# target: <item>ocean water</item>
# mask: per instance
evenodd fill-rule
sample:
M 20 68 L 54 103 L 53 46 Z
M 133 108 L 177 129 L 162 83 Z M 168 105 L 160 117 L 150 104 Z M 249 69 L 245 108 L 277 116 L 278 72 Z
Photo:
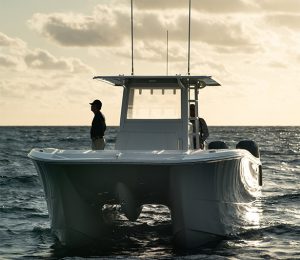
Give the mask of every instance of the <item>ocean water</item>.
M 172 234 L 169 210 L 161 205 L 145 206 L 140 217 L 134 224 L 125 220 L 116 206 L 112 236 L 99 247 L 82 250 L 70 250 L 61 246 L 51 233 L 46 203 L 41 183 L 34 167 L 27 155 L 32 148 L 39 148 L 52 147 L 64 149 L 87 149 L 90 145 L 88 127 L 0 127 L 0 259 L 83 259 L 87 258 L 96 259 L 102 258 L 123 259 L 141 258 L 182 259 L 300 259 L 300 127 L 210 127 L 210 134 L 209 141 L 222 140 L 233 148 L 239 140 L 250 139 L 254 140 L 259 144 L 263 166 L 263 184 L 262 195 L 255 204 L 258 210 L 259 226 L 241 234 L 227 237 L 213 244 L 209 244 L 192 251 L 179 251 L 173 248 L 171 238 Z M 109 127 L 106 136 L 107 144 L 106 149 L 113 149 L 118 128 Z

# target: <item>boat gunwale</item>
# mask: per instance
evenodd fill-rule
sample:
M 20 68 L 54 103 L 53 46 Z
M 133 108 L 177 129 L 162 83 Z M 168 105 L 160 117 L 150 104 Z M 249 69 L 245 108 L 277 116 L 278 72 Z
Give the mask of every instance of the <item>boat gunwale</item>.
M 246 150 L 242 149 L 230 149 L 194 150 L 182 151 L 182 153 L 173 153 L 179 150 L 161 150 L 165 153 L 149 153 L 152 151 L 146 150 L 105 150 L 101 151 L 83 150 L 66 150 L 52 149 L 55 151 L 51 153 L 46 153 L 40 149 L 32 149 L 28 155 L 29 158 L 36 161 L 58 164 L 67 164 L 71 163 L 76 165 L 83 164 L 114 164 L 118 165 L 120 164 L 143 165 L 181 165 L 203 163 L 213 163 L 226 160 L 230 160 L 246 158 L 256 164 L 261 165 L 261 161 Z M 103 154 L 110 155 L 110 157 L 88 157 L 90 158 L 76 157 L 72 158 L 68 157 L 64 157 L 55 153 L 61 151 L 59 152 L 72 151 L 82 151 Z M 151 158 L 141 157 L 140 158 L 134 157 L 128 158 L 123 156 L 130 155 L 135 155 L 137 154 L 151 155 Z M 36 155 L 45 155 L 40 157 Z M 193 153 L 187 153 L 191 151 Z

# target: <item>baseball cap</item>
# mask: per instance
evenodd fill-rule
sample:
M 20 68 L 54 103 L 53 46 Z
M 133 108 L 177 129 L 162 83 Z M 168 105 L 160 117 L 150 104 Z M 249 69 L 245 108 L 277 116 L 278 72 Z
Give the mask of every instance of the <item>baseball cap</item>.
M 102 102 L 99 100 L 97 99 L 95 100 L 91 103 L 88 104 L 92 105 L 96 105 L 101 107 L 102 106 Z

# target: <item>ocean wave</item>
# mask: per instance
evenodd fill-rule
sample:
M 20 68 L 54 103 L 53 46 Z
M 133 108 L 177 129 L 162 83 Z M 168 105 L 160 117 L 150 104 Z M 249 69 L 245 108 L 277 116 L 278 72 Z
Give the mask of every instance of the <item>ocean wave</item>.
M 274 202 L 299 202 L 300 200 L 300 193 L 293 193 L 289 194 L 285 194 L 273 196 L 268 197 L 268 198 L 265 202 L 265 203 L 274 204 Z
M 114 138 L 106 137 L 105 139 L 106 143 L 114 144 L 116 142 L 116 138 Z
M 38 218 L 47 219 L 49 218 L 49 215 L 44 213 L 31 213 L 29 214 L 28 214 L 25 216 L 29 219 L 34 219 Z
M 8 165 L 10 162 L 10 160 L 8 159 L 0 159 L 0 164 L 4 165 Z
M 67 137 L 60 137 L 62 138 L 57 138 L 57 141 L 62 142 L 77 142 L 82 138 Z
M 299 151 L 292 149 L 288 149 L 287 152 L 288 155 L 299 155 Z
M 293 164 L 297 166 L 299 166 L 300 162 L 300 159 L 295 159 L 288 161 L 288 163 Z
M 281 151 L 277 151 L 271 150 L 260 149 L 260 152 L 261 156 L 267 157 L 270 156 L 275 156 L 282 155 L 282 152 Z
M 50 227 L 36 226 L 32 229 L 32 232 L 36 234 L 51 233 L 51 229 Z
M 7 137 L 5 141 L 8 142 L 21 142 L 21 140 L 22 139 L 18 138 Z
M 0 211 L 1 213 L 12 214 L 19 214 L 21 213 L 22 215 L 30 213 L 29 216 L 29 217 L 33 215 L 33 214 L 40 215 L 45 215 L 42 210 L 39 209 L 34 207 L 18 206 L 2 206 L 1 208 L 0 206 Z
M 267 234 L 277 234 L 275 235 L 284 234 L 289 234 L 292 236 L 299 236 L 300 234 L 300 226 L 294 225 L 295 224 L 290 224 L 284 223 L 286 224 L 275 224 L 270 226 L 262 227 L 258 228 L 260 229 L 251 229 L 247 231 L 244 231 L 240 233 L 233 235 L 230 236 L 230 238 L 235 239 L 243 239 L 250 238 Z
M 277 235 L 290 233 L 293 236 L 297 236 L 297 238 L 300 234 L 300 226 L 293 224 L 279 224 L 275 225 L 261 229 L 264 233 L 274 234 L 278 234 Z
M 25 175 L 10 177 L 11 176 L 7 176 L 3 175 L 5 176 L 0 176 L 0 185 L 16 185 L 21 184 L 23 188 L 25 184 L 27 186 L 25 187 L 31 186 L 35 187 L 40 184 L 39 180 L 38 175 Z
M 1 226 L 0 233 L 0 237 L 3 238 L 7 236 L 14 236 L 18 233 L 14 231 L 8 228 L 9 229 L 5 229 L 5 227 Z

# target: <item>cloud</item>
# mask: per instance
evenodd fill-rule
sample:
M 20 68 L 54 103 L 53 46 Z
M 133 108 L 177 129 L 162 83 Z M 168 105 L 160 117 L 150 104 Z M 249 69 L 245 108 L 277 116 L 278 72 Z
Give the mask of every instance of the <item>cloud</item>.
M 282 12 L 294 13 L 296 12 L 297 14 L 300 10 L 300 1 L 298 0 L 256 0 L 257 3 L 260 7 L 263 10 L 271 12 L 279 12 L 284 13 Z
M 247 12 L 252 11 L 257 9 L 257 6 L 250 1 L 242 0 L 223 0 L 221 4 L 219 0 L 197 0 L 192 2 L 192 9 L 199 11 L 202 11 L 216 13 L 228 13 L 243 12 Z M 165 1 L 157 0 L 139 0 L 135 2 L 135 6 L 140 9 L 147 9 L 145 10 L 154 9 L 164 10 L 177 9 L 184 9 L 188 10 L 188 0 L 163 0 Z
M 62 99 L 67 100 L 69 95 L 72 96 L 77 95 L 81 91 L 82 97 L 85 94 L 89 83 L 86 78 L 74 77 L 67 77 L 61 78 L 56 75 L 44 74 L 40 74 L 37 80 L 36 73 L 24 73 L 17 78 L 13 78 L 0 80 L 0 101 L 9 98 L 13 100 L 24 98 L 28 101 L 37 98 L 40 100 L 41 96 L 45 99 L 49 99 L 49 95 L 52 95 L 52 99 Z
M 1 69 L 12 68 L 20 70 L 35 69 L 54 71 L 74 73 L 92 73 L 93 69 L 87 65 L 83 63 L 80 59 L 71 57 L 67 58 L 58 58 L 53 55 L 47 51 L 40 49 L 32 50 L 28 48 L 26 43 L 20 39 L 16 38 L 12 38 L 3 33 L 0 32 L 0 47 L 5 49 L 2 51 L 9 53 L 9 55 L 4 54 L 0 55 L 0 65 Z
M 219 53 L 255 53 L 261 49 L 256 37 L 239 21 L 244 19 L 237 17 L 242 13 L 257 13 L 260 18 L 266 16 L 266 21 L 274 26 L 283 26 L 298 30 L 300 24 L 298 15 L 272 13 L 279 11 L 291 11 L 295 8 L 300 10 L 300 0 L 224 0 L 221 5 L 219 0 L 204 0 L 202 1 L 192 1 L 193 10 L 192 23 L 192 40 L 208 44 Z M 68 47 L 96 47 L 123 48 L 130 40 L 130 18 L 129 3 L 113 1 L 108 5 L 98 5 L 90 15 L 70 13 L 34 14 L 28 22 L 31 28 L 60 45 Z M 188 1 L 182 0 L 139 0 L 134 2 L 136 7 L 134 11 L 134 32 L 135 42 L 144 41 L 145 53 L 140 53 L 137 48 L 138 57 L 143 57 L 150 60 L 161 59 L 161 54 L 155 44 L 151 48 L 148 42 L 155 43 L 159 41 L 161 46 L 165 39 L 165 33 L 169 29 L 170 41 L 187 41 L 187 13 Z M 206 13 L 216 13 L 214 16 Z M 227 16 L 220 16 L 224 12 Z M 250 17 L 247 23 L 251 24 Z M 256 26 L 253 21 L 251 26 Z
M 129 42 L 130 32 L 130 21 L 129 12 L 123 10 L 99 5 L 95 9 L 92 15 L 58 14 L 35 14 L 29 22 L 32 28 L 48 38 L 64 46 L 75 46 L 79 47 L 90 46 L 115 47 L 120 46 L 124 46 L 125 42 Z M 192 22 L 192 40 L 206 43 L 218 47 L 222 46 L 231 47 L 238 47 L 247 51 L 255 46 L 251 38 L 244 31 L 241 24 L 227 17 L 225 18 L 214 17 L 210 18 L 194 16 Z M 170 41 L 187 41 L 187 24 L 188 22 L 186 14 L 178 13 L 170 18 L 170 14 L 159 13 L 155 12 L 138 11 L 135 13 L 134 36 L 136 41 L 144 41 L 147 46 L 146 40 L 151 42 L 159 41 L 164 42 L 166 31 L 169 30 L 170 34 Z M 145 54 L 147 56 L 159 55 L 158 52 Z
M 271 61 L 268 65 L 273 68 L 282 69 L 287 69 L 288 67 L 285 63 L 277 61 Z
M 70 62 L 71 62 L 71 68 L 72 68 L 71 72 L 74 73 L 88 73 L 92 74 L 94 73 L 94 69 L 87 65 L 83 63 L 80 59 L 74 58 L 72 58 Z
M 121 10 L 113 10 L 103 6 L 97 6 L 93 14 L 89 16 L 69 13 L 69 14 L 58 13 L 48 14 L 42 14 L 38 13 L 33 15 L 29 22 L 30 27 L 48 38 L 53 40 L 63 46 L 78 46 L 82 47 L 89 46 L 113 46 L 118 45 L 122 42 L 124 34 L 123 30 L 124 26 L 123 13 Z M 129 20 L 124 24 L 128 24 L 128 32 L 129 30 Z
M 261 13 L 261 11 L 272 12 L 282 12 L 295 13 L 300 11 L 300 0 L 224 0 L 220 2 L 220 0 L 193 0 L 192 3 L 192 11 L 220 14 L 224 13 L 229 14 L 244 13 Z M 177 9 L 186 10 L 186 14 L 188 11 L 188 0 L 163 0 L 165 1 L 157 0 L 139 0 L 134 2 L 136 7 L 141 10 L 163 10 L 163 12 L 167 12 L 167 10 L 172 10 Z
M 12 38 L 1 32 L 0 33 L 0 47 L 13 47 L 22 48 L 26 46 L 25 42 L 17 38 Z
M 201 41 L 211 45 L 222 46 L 229 46 L 233 47 L 238 46 L 248 46 L 253 45 L 251 38 L 247 36 L 243 29 L 241 25 L 236 22 L 230 21 L 230 19 L 226 20 L 221 20 L 199 19 L 193 19 L 192 32 L 192 40 Z M 173 36 L 177 37 L 179 36 L 184 39 L 183 35 L 185 35 L 186 19 L 183 15 L 178 20 L 173 29 Z
M 61 85 L 59 84 L 53 84 L 55 83 L 55 79 L 54 81 L 50 83 L 51 82 L 45 82 L 45 80 L 42 80 L 38 82 L 30 81 L 29 81 L 26 88 L 28 88 L 26 89 L 32 92 L 33 91 L 39 92 L 42 91 L 56 91 L 60 89 L 61 87 Z
M 94 71 L 91 67 L 83 63 L 80 59 L 72 57 L 58 57 L 45 50 L 39 49 L 31 50 L 33 49 L 28 48 L 26 43 L 19 39 L 10 37 L 0 32 L 1 46 L 0 45 L 1 51 L 9 53 L 9 54 L 0 54 L 0 103 L 5 104 L 12 102 L 16 102 L 21 98 L 26 97 L 26 100 L 35 99 L 43 95 L 46 99 L 49 91 L 56 91 L 55 96 L 65 96 L 62 93 L 64 89 L 69 88 L 68 84 L 71 82 L 81 83 L 76 85 L 71 85 L 74 89 L 79 88 L 81 89 L 84 85 L 82 82 L 87 79 L 86 74 L 90 78 Z
M 139 60 L 147 60 L 153 62 L 166 62 L 166 43 L 159 41 L 154 41 L 150 42 L 144 41 L 139 41 L 135 43 L 134 54 L 134 59 Z M 181 62 L 186 60 L 186 49 L 182 48 L 179 44 L 173 44 L 173 46 L 169 46 L 168 55 L 170 61 L 175 62 Z M 115 55 L 124 57 L 131 58 L 131 53 L 125 49 L 115 48 L 117 49 L 112 50 Z
M 25 92 L 24 91 L 24 82 L 18 82 L 18 84 L 16 79 L 11 79 L 9 80 L 0 80 L 0 93 L 1 93 L 0 97 L 0 101 L 4 100 L 7 98 L 19 98 L 17 99 L 24 97 Z
M 263 51 L 262 47 L 258 45 L 254 44 L 250 44 L 246 46 L 241 46 L 243 45 L 233 47 L 229 46 L 218 46 L 213 49 L 220 54 L 229 54 L 231 55 L 244 53 L 247 54 L 252 54 Z
M 29 68 L 35 69 L 46 70 L 50 70 L 64 72 L 81 73 L 92 72 L 93 70 L 88 66 L 83 63 L 78 59 L 72 58 L 58 58 L 54 56 L 48 52 L 44 50 L 42 50 L 38 49 L 34 51 L 30 51 L 24 58 L 24 60 L 26 64 Z
M 265 17 L 265 20 L 270 24 L 277 27 L 284 27 L 295 30 L 299 30 L 300 28 L 300 15 L 290 14 L 276 14 L 272 15 L 269 15 Z
M 24 57 L 24 60 L 28 67 L 36 69 L 55 70 L 70 70 L 69 63 L 65 61 L 67 60 L 59 59 L 58 59 L 46 51 L 42 50 L 37 50 L 29 53 Z
M 8 56 L 4 56 L 0 55 L 0 67 L 9 68 L 7 67 L 15 68 L 17 66 L 18 62 L 17 60 L 12 57 Z

